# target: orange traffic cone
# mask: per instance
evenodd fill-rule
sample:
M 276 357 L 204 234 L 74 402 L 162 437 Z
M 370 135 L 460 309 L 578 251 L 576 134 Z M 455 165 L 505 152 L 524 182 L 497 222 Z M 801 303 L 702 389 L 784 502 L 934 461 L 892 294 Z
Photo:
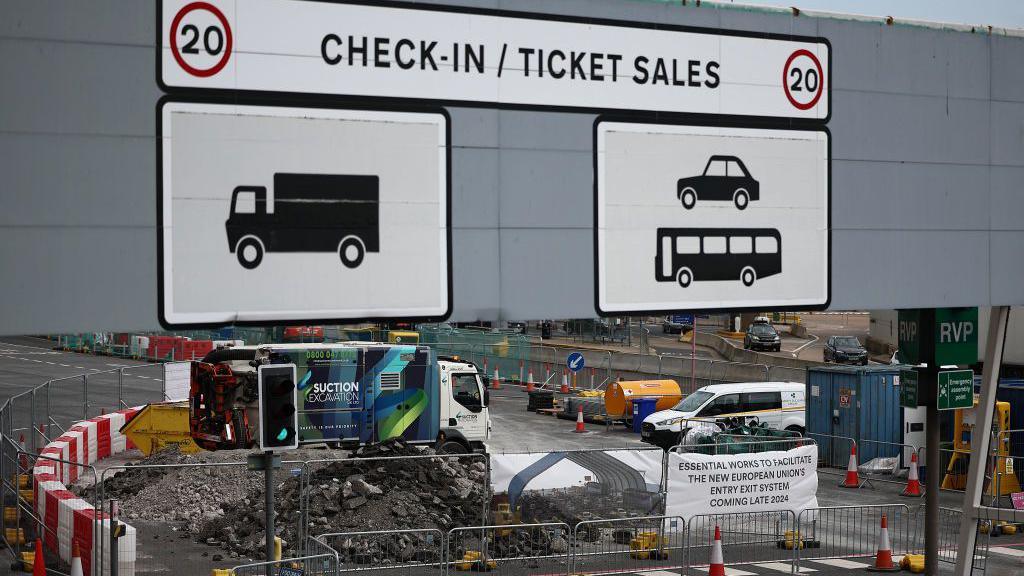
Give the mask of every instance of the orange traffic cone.
M 84 576 L 79 546 L 77 541 L 73 541 L 72 546 L 72 558 L 70 566 L 70 576 Z
M 41 539 L 37 538 L 35 544 L 35 550 L 33 562 L 33 576 L 46 576 L 45 560 L 42 543 Z
M 27 452 L 25 442 L 24 434 L 21 433 L 19 441 L 19 449 L 21 453 L 19 456 L 19 467 L 23 470 L 28 470 L 29 464 L 27 456 Z
M 720 528 L 717 524 L 715 528 L 713 544 L 709 568 L 708 572 L 708 576 L 725 576 L 725 570 Z
M 534 381 L 534 377 L 532 371 L 532 367 L 528 372 L 526 387 L 527 392 L 533 392 L 535 389 Z
M 917 453 L 913 451 L 909 469 L 907 485 L 901 496 L 914 497 L 919 497 L 923 495 L 919 478 L 918 469 L 918 462 Z
M 500 381 L 498 368 L 495 368 L 494 372 L 494 376 L 492 382 L 492 388 L 495 389 L 500 389 Z
M 881 517 L 881 530 L 879 540 L 878 548 L 874 565 L 867 568 L 868 571 L 882 571 L 887 572 L 898 571 L 901 569 L 893 563 L 891 546 L 887 526 L 887 518 L 884 513 Z
M 850 488 L 859 488 L 861 485 L 858 474 L 857 455 L 857 451 L 856 444 L 852 444 L 845 480 L 839 484 L 839 487 Z
M 582 405 L 579 405 L 577 413 L 577 418 L 575 432 L 577 433 L 581 433 L 585 432 L 584 420 L 583 415 L 583 409 Z
M 560 392 L 564 394 L 569 394 L 569 389 L 567 375 L 563 369 L 561 388 L 560 386 Z

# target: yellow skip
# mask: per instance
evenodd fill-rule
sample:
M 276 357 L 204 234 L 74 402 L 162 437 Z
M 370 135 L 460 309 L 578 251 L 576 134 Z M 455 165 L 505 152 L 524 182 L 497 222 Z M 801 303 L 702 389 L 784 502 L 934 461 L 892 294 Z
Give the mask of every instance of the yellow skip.
M 189 427 L 189 410 L 187 402 L 149 404 L 144 408 L 129 422 L 120 429 L 144 454 L 149 455 L 170 446 L 178 446 L 182 453 L 196 453 L 202 449 L 191 439 Z

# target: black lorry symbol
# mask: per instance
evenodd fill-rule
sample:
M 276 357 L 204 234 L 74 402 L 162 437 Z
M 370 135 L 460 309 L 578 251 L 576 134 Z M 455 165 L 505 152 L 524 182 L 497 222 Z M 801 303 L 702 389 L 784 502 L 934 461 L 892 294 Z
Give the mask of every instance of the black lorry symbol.
M 379 177 L 370 175 L 351 175 L 275 173 L 273 179 L 273 209 L 268 211 L 267 187 L 263 186 L 237 186 L 232 193 L 230 214 L 226 226 L 229 248 L 244 268 L 253 269 L 260 265 L 265 252 L 336 252 L 346 267 L 357 268 L 367 252 L 379 253 Z
M 759 200 L 759 182 L 752 177 L 744 164 L 738 157 L 732 156 L 715 155 L 710 157 L 702 175 L 678 179 L 677 185 L 677 198 L 687 210 L 693 208 L 698 199 L 710 201 L 732 201 L 739 210 L 745 209 L 750 202 Z
M 746 286 L 751 286 L 758 279 L 781 273 L 781 234 L 777 229 L 765 228 L 658 228 L 655 264 L 655 280 L 661 282 L 675 281 L 685 289 L 694 281 L 740 281 Z

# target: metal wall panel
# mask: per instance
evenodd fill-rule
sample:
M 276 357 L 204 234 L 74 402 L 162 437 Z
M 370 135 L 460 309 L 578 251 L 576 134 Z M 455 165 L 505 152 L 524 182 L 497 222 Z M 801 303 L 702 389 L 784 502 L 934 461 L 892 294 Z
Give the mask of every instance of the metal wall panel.
M 1020 74 L 1024 38 L 790 14 L 782 12 L 618 0 L 517 1 L 469 0 L 448 3 L 732 29 L 825 36 L 833 46 L 833 112 L 828 127 L 833 137 L 833 309 L 1024 304 L 1020 246 L 1024 244 L 1024 75 Z M 7 88 L 0 93 L 0 198 L 5 204 L 0 227 L 0 333 L 156 328 L 155 105 L 160 93 L 155 82 L 155 4 L 128 0 L 105 0 L 84 4 L 68 0 L 4 3 L 0 10 L 0 72 Z M 454 320 L 594 316 L 592 224 L 592 114 L 452 108 Z

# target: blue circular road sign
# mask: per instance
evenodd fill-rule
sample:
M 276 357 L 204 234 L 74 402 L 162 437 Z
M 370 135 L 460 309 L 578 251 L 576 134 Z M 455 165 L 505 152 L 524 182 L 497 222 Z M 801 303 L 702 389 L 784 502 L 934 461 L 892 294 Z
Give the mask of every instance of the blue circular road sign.
M 574 352 L 568 355 L 566 364 L 569 369 L 573 372 L 578 372 L 584 368 L 585 364 L 584 358 L 581 352 Z

